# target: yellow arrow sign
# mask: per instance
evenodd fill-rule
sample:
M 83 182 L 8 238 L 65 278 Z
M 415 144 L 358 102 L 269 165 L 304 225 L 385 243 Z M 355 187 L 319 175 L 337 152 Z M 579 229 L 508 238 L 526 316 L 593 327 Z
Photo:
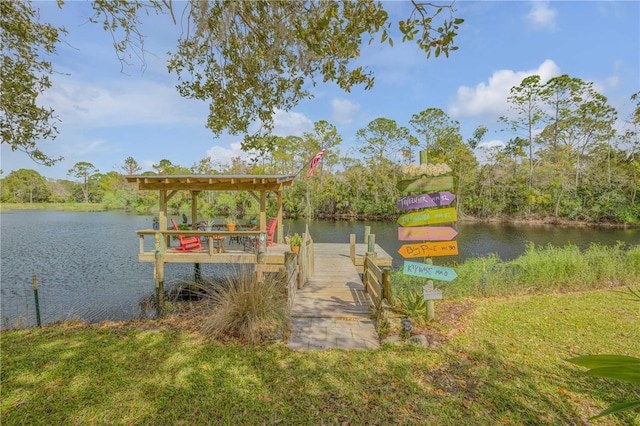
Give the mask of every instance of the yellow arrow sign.
M 403 215 L 398 218 L 397 223 L 403 226 L 418 226 L 438 223 L 453 222 L 457 220 L 456 208 L 443 208 L 445 209 L 426 210 Z
M 405 258 L 432 257 L 454 255 L 458 255 L 458 247 L 456 241 L 446 241 L 444 242 L 437 242 L 402 245 L 397 252 Z

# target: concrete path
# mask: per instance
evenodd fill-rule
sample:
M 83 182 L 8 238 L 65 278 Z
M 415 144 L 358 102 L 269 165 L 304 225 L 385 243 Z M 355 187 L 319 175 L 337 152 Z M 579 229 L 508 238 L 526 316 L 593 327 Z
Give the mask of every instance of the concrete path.
M 292 349 L 327 349 L 331 348 L 350 349 L 374 349 L 379 347 L 379 338 L 375 328 L 371 301 L 354 266 L 350 260 L 348 244 L 324 244 L 318 243 L 314 245 L 315 255 L 315 274 L 302 288 L 298 289 L 292 310 L 291 334 L 286 345 Z

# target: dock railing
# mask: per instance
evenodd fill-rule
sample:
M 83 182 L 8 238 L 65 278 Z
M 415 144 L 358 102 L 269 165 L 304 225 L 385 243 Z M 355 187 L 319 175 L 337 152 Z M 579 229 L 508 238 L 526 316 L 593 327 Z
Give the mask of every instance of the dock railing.
M 291 307 L 295 299 L 296 291 L 304 286 L 304 285 L 314 274 L 314 244 L 307 226 L 302 238 L 302 242 L 298 254 L 291 252 L 286 252 L 284 268 L 286 275 L 286 280 L 289 306 Z
M 377 254 L 374 252 L 367 252 L 365 256 L 363 268 L 363 275 L 362 279 L 365 289 L 371 298 L 377 309 L 380 309 L 384 303 L 389 306 L 391 299 L 391 287 L 390 282 L 391 268 L 387 267 L 379 267 L 377 264 Z

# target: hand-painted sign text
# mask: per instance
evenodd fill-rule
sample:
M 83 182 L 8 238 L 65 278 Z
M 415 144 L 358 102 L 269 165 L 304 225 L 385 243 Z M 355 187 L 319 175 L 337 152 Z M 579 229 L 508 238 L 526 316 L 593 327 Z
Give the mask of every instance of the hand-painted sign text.
M 429 207 L 444 206 L 451 204 L 455 197 L 455 195 L 447 191 L 445 192 L 439 192 L 428 194 L 412 195 L 404 197 L 400 197 L 397 201 L 397 208 L 403 210 L 423 208 Z
M 415 244 L 408 244 L 401 246 L 398 252 L 401 255 L 406 258 L 431 257 L 454 255 L 458 255 L 458 247 L 456 241 L 447 241 L 445 242 L 439 242 Z
M 408 261 L 404 261 L 403 274 L 443 281 L 451 281 L 458 277 L 457 276 L 456 272 L 451 268 L 439 266 Z
M 448 222 L 453 222 L 457 220 L 457 216 L 455 208 L 445 208 L 443 209 L 438 209 L 421 211 L 407 214 L 400 216 L 397 221 L 402 226 L 416 226 Z

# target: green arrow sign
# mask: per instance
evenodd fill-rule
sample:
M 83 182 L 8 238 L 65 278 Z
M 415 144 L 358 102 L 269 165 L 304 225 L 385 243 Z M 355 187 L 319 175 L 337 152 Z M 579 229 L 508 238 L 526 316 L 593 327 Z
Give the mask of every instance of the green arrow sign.
M 453 176 L 440 176 L 438 177 L 422 177 L 415 179 L 403 180 L 397 183 L 397 188 L 404 193 L 415 192 L 422 192 L 443 191 L 453 189 Z
M 427 210 L 401 215 L 396 222 L 402 226 L 417 226 L 448 222 L 453 222 L 457 220 L 457 216 L 455 208 L 445 208 L 443 209 Z
M 403 271 L 404 274 L 414 276 L 431 279 L 445 281 L 451 281 L 458 277 L 457 276 L 456 272 L 451 268 L 415 262 L 405 261 Z

